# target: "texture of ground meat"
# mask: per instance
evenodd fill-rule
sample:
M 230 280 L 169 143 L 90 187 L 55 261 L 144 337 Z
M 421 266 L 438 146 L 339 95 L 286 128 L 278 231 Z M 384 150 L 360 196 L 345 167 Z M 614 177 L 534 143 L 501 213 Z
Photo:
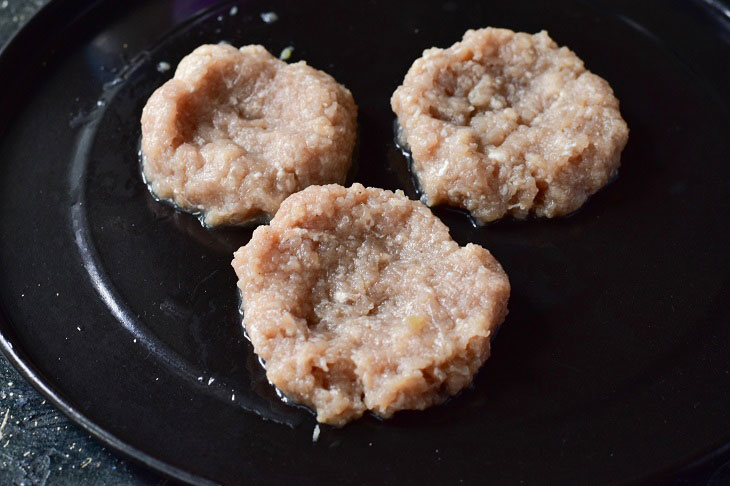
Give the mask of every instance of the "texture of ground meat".
M 619 111 L 619 105 L 608 82 L 586 70 L 581 60 L 566 47 L 559 48 L 545 31 L 534 35 L 493 28 L 465 32 L 463 40 L 446 49 L 430 48 L 412 65 L 402 84 L 392 96 L 391 104 L 402 128 L 401 140 L 412 153 L 414 170 L 427 205 L 448 204 L 467 209 L 478 222 L 485 223 L 509 215 L 522 219 L 531 212 L 539 216 L 552 217 L 567 214 L 577 209 L 616 174 L 620 163 L 620 155 L 628 139 L 628 129 Z
M 394 192 L 357 185 L 347 188 L 338 185 L 312 186 L 285 199 L 270 225 L 257 228 L 250 242 L 235 253 L 232 264 L 238 276 L 244 311 L 244 324 L 257 354 L 266 361 L 267 378 L 290 398 L 316 409 L 318 421 L 340 426 L 370 410 L 385 418 L 402 409 L 421 409 L 440 403 L 466 386 L 489 355 L 491 335 L 505 318 L 510 288 L 506 274 L 488 251 L 471 243 L 462 248 L 450 238 L 447 227 L 421 203 Z
M 142 116 L 143 172 L 153 193 L 187 211 L 201 214 L 208 225 L 243 224 L 253 220 L 271 218 L 287 196 L 312 184 L 343 183 L 349 169 L 356 136 L 357 108 L 349 91 L 330 76 L 301 62 L 289 65 L 272 56 L 261 46 L 247 46 L 237 49 L 228 45 L 203 45 L 181 60 L 173 78 L 155 91 L 146 104 Z

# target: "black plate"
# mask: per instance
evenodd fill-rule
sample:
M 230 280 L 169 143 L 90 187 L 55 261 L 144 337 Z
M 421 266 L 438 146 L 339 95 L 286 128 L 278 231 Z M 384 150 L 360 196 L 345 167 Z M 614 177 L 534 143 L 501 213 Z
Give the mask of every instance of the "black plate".
M 708 2 L 426 2 L 250 1 L 212 6 L 200 1 L 135 2 L 56 0 L 35 17 L 0 55 L 0 294 L 2 345 L 9 358 L 35 386 L 75 420 L 115 448 L 163 472 L 188 481 L 238 483 L 248 480 L 358 483 L 465 482 L 608 482 L 664 479 L 727 450 L 730 439 L 730 204 L 729 143 L 730 28 L 726 10 Z M 249 229 L 204 230 L 195 218 L 154 202 L 140 178 L 137 158 L 140 111 L 148 95 L 173 74 L 155 69 L 160 61 L 174 65 L 194 47 L 204 42 L 261 43 L 275 53 L 294 45 L 294 57 L 329 72 L 351 89 L 360 108 L 359 183 L 415 193 L 403 158 L 393 143 L 389 97 L 424 47 L 451 45 L 469 28 L 489 25 L 531 32 L 546 28 L 558 43 L 569 46 L 614 87 L 631 132 L 619 177 L 571 217 L 553 220 L 505 221 L 475 229 L 460 211 L 436 209 L 458 242 L 484 244 L 502 263 L 512 281 L 511 313 L 495 342 L 493 356 L 470 388 L 445 405 L 423 412 L 405 412 L 384 423 L 369 416 L 342 429 L 323 427 L 318 442 L 311 442 L 315 421 L 308 411 L 283 405 L 268 385 L 241 330 L 231 253 L 251 237 Z M 274 10 L 280 19 L 271 25 L 262 21 L 259 13 Z

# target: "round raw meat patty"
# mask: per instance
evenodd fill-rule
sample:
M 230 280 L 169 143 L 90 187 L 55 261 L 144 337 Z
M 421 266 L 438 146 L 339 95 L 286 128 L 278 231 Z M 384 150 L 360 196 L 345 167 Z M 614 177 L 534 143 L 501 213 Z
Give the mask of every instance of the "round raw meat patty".
M 357 108 L 349 91 L 330 76 L 301 62 L 288 64 L 272 56 L 262 46 L 252 45 L 237 49 L 229 45 L 203 45 L 181 60 L 173 78 L 156 90 L 147 102 L 142 114 L 143 172 L 151 190 L 158 198 L 170 201 L 184 210 L 199 214 L 206 225 L 239 224 L 272 217 L 287 196 L 310 185 L 344 181 L 350 166 L 355 139 Z
M 493 28 L 466 31 L 462 41 L 446 49 L 430 48 L 412 65 L 402 84 L 393 94 L 391 103 L 401 128 L 400 141 L 411 151 L 413 168 L 427 205 L 448 204 L 467 209 L 478 223 L 485 223 L 509 215 L 522 219 L 531 212 L 539 216 L 552 217 L 566 214 L 576 210 L 615 175 L 620 164 L 620 155 L 628 139 L 628 129 L 619 112 L 619 104 L 608 82 L 586 70 L 582 61 L 568 48 L 559 48 L 545 31 L 534 35 Z
M 447 227 L 420 202 L 409 200 L 403 193 L 354 185 L 348 189 L 339 185 L 313 186 L 286 199 L 269 226 L 257 227 L 250 242 L 235 253 L 232 264 L 238 276 L 244 311 L 244 324 L 256 352 L 266 363 L 267 378 L 288 397 L 316 409 L 318 421 L 340 426 L 370 410 L 385 418 L 402 409 L 421 409 L 440 403 L 466 386 L 489 355 L 491 337 L 506 315 L 510 286 L 505 272 L 488 251 L 472 243 L 462 248 L 450 238 Z

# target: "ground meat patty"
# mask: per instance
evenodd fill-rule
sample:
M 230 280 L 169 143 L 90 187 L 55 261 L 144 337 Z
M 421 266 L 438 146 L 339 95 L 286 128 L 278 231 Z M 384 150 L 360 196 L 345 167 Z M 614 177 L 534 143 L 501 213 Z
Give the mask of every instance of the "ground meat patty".
M 629 129 L 619 113 L 619 104 L 607 82 L 586 70 L 581 60 L 566 47 L 559 48 L 545 31 L 532 35 L 502 29 L 487 28 L 466 32 L 462 41 L 447 49 L 429 49 L 413 64 L 400 87 L 393 94 L 391 104 L 402 128 L 401 140 L 411 151 L 414 171 L 424 194 L 424 200 L 429 206 L 444 203 L 466 208 L 479 223 L 487 223 L 509 214 L 522 219 L 531 212 L 540 216 L 552 217 L 567 214 L 579 208 L 588 197 L 607 183 L 618 170 L 621 152 L 627 141 Z
M 155 91 L 146 104 L 142 116 L 142 144 L 144 174 L 154 194 L 188 211 L 202 214 L 207 225 L 240 224 L 273 215 L 287 196 L 310 185 L 344 181 L 350 165 L 355 138 L 357 109 L 350 92 L 327 74 L 312 68 L 305 63 L 287 64 L 273 57 L 261 46 L 244 46 L 240 50 L 228 45 L 203 45 L 181 60 L 173 78 Z
M 362 415 L 368 409 L 385 418 L 402 409 L 422 409 L 441 402 L 467 385 L 490 352 L 490 336 L 505 317 L 510 287 L 506 274 L 488 251 L 472 243 L 462 248 L 450 238 L 447 227 L 422 204 L 390 191 L 354 185 L 350 188 L 334 185 L 310 187 L 286 199 L 270 225 L 257 228 L 250 242 L 235 253 L 232 264 L 238 276 L 244 310 L 244 323 L 257 354 L 266 361 L 268 379 L 293 400 L 316 408 L 318 421 L 339 425 Z

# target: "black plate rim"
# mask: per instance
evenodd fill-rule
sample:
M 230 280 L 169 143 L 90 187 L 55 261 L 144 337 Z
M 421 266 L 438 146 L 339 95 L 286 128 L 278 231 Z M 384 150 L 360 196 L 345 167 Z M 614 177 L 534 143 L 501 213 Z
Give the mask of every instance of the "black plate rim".
M 96 424 L 63 398 L 59 392 L 47 383 L 29 359 L 25 356 L 18 343 L 13 344 L 10 321 L 0 308 L 0 350 L 12 365 L 31 386 L 73 422 L 104 444 L 117 452 L 162 474 L 186 483 L 200 485 L 214 485 L 218 483 L 175 467 L 119 439 L 111 433 Z M 12 65 L 15 51 L 21 51 L 27 37 L 32 37 L 34 33 L 43 31 L 52 25 L 66 27 L 78 19 L 84 17 L 104 0 L 51 0 L 35 14 L 14 34 L 0 50 L 0 71 L 7 64 Z M 0 135 L 6 127 L 0 126 Z
M 14 341 L 11 322 L 0 307 L 0 351 L 27 382 L 39 393 L 48 400 L 72 421 L 102 443 L 121 455 L 171 478 L 185 483 L 199 485 L 215 485 L 219 483 L 168 464 L 118 438 L 94 422 L 63 398 L 61 393 L 48 383 L 29 358 L 24 353 L 20 344 Z M 26 39 L 33 37 L 37 32 L 48 33 L 48 28 L 58 32 L 67 28 L 75 22 L 84 18 L 106 0 L 49 0 L 18 30 L 9 39 L 0 49 L 0 72 L 5 67 L 14 66 L 14 57 L 25 50 Z M 693 456 L 682 465 L 661 471 L 644 479 L 653 482 L 663 482 L 674 477 L 688 475 L 707 467 L 709 463 L 730 457 L 730 434 L 725 439 L 708 447 Z M 730 18 L 727 10 L 730 6 L 726 0 L 688 0 L 710 17 L 730 26 Z M 221 0 L 203 8 L 190 17 L 196 17 L 204 12 L 221 6 L 231 0 Z M 0 119 L 0 136 L 4 133 L 6 127 Z
M 49 385 L 43 379 L 29 360 L 23 357 L 21 352 L 16 352 L 11 340 L 5 335 L 8 322 L 4 315 L 0 314 L 0 347 L 4 355 L 21 375 L 32 385 L 34 389 L 47 399 L 71 420 L 105 445 L 124 455 L 165 475 L 190 484 L 203 485 L 214 485 L 219 484 L 170 465 L 126 443 L 96 424 L 66 401 Z

